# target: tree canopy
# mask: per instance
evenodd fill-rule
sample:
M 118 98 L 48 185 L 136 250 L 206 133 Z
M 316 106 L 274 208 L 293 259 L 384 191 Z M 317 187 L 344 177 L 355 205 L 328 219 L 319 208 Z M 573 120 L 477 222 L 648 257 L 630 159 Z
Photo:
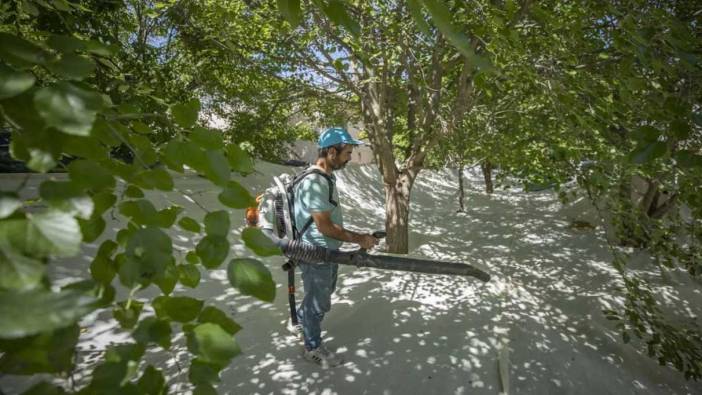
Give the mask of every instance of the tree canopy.
M 10 154 L 35 172 L 63 171 L 69 175 L 65 181 L 47 180 L 40 185 L 37 197 L 25 201 L 18 190 L 0 192 L 0 371 L 13 374 L 60 373 L 72 370 L 81 317 L 97 309 L 110 309 L 122 328 L 132 334 L 131 342 L 109 348 L 83 393 L 162 393 L 168 390 L 157 367 L 137 368 L 147 348 L 169 349 L 174 331 L 186 334 L 191 358 L 188 375 L 197 393 L 211 393 L 219 372 L 240 350 L 233 336 L 242 328 L 224 312 L 196 298 L 171 295 L 176 283 L 197 288 L 201 271 L 221 267 L 230 248 L 231 226 L 226 210 L 255 206 L 252 194 L 230 176 L 254 172 L 253 158 L 276 161 L 285 156 L 290 142 L 313 138 L 316 123 L 360 123 L 371 147 L 386 190 L 386 223 L 390 251 L 407 253 L 411 189 L 422 168 L 483 163 L 491 184 L 493 168 L 499 183 L 555 188 L 564 202 L 583 192 L 614 232 L 609 244 L 626 301 L 623 309 L 604 311 L 628 343 L 633 335 L 642 340 L 649 355 L 695 381 L 702 376 L 702 338 L 698 323 L 686 324 L 661 309 L 645 279 L 626 267 L 632 253 L 645 250 L 662 271 L 680 267 L 699 279 L 702 235 L 702 85 L 702 13 L 697 2 L 633 0 L 608 2 L 456 1 L 422 0 L 393 1 L 291 0 L 264 1 L 166 0 L 160 1 L 16 0 L 0 3 L 0 125 L 11 133 Z M 199 218 L 175 205 L 156 206 L 147 191 L 174 191 L 174 175 L 192 170 L 211 182 L 223 207 Z M 101 240 L 90 265 L 91 278 L 56 289 L 50 282 L 46 268 L 56 258 L 72 258 L 104 234 L 107 213 L 117 213 L 126 223 L 114 240 Z M 259 260 L 245 258 L 227 262 L 228 281 L 242 293 L 270 302 L 276 293 L 270 273 Z M 252 228 L 237 235 L 259 257 L 280 253 Z M 177 227 L 200 239 L 194 251 L 176 252 L 168 230 Z M 162 294 L 145 302 L 157 315 L 143 318 L 144 305 L 135 295 L 153 284 Z M 116 286 L 129 290 L 127 299 L 115 300 Z M 53 386 L 42 382 L 35 391 L 48 391 Z

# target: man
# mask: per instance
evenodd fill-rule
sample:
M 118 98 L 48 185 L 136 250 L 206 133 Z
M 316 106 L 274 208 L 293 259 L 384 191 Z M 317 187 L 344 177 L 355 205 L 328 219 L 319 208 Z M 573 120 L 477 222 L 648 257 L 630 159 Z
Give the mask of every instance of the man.
M 338 203 L 338 195 L 335 178 L 333 171 L 343 169 L 350 160 L 354 146 L 362 144 L 361 140 L 354 140 L 344 128 L 335 127 L 326 130 L 320 137 L 318 143 L 318 158 L 313 166 L 329 176 L 330 181 L 322 175 L 313 173 L 297 184 L 295 191 L 295 223 L 301 228 L 312 219 L 301 238 L 306 242 L 331 249 L 338 249 L 344 241 L 359 244 L 362 248 L 369 249 L 377 244 L 377 239 L 369 234 L 360 234 L 344 229 L 341 207 Z M 342 359 L 324 347 L 321 336 L 321 323 L 324 316 L 331 308 L 331 294 L 335 291 L 338 269 L 338 264 L 329 262 L 303 262 L 299 264 L 303 282 L 305 295 L 298 311 L 298 318 L 302 326 L 305 346 L 303 358 L 326 367 L 334 367 L 343 363 Z M 329 187 L 333 189 L 330 200 Z

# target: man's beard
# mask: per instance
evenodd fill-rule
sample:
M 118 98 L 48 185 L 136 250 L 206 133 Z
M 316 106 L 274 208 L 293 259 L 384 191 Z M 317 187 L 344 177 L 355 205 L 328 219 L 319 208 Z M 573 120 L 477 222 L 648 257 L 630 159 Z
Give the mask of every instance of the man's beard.
M 332 163 L 332 169 L 335 170 L 340 170 L 344 168 L 346 168 L 345 167 L 349 161 L 347 161 L 339 164 L 337 163 Z

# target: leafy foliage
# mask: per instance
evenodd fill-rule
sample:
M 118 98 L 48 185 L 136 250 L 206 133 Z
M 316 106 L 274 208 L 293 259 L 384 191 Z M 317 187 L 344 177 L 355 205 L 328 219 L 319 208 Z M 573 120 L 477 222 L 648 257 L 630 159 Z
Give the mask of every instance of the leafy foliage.
M 179 286 L 198 287 L 203 271 L 221 267 L 229 255 L 231 224 L 225 207 L 241 209 L 254 203 L 251 194 L 229 176 L 254 172 L 252 156 L 276 160 L 294 139 L 313 137 L 308 125 L 293 121 L 299 116 L 340 121 L 363 121 L 386 184 L 408 186 L 391 192 L 408 200 L 413 180 L 424 166 L 481 161 L 497 166 L 502 184 L 514 176 L 526 185 L 553 185 L 565 201 L 570 196 L 563 185 L 575 179 L 611 223 L 618 237 L 610 242 L 618 275 L 624 280 L 625 304 L 607 312 L 627 343 L 640 338 L 650 356 L 681 371 L 689 380 L 702 378 L 700 326 L 672 323 L 649 284 L 626 267 L 630 247 L 647 250 L 661 269 L 681 267 L 697 278 L 700 272 L 702 230 L 700 76 L 700 15 L 694 2 L 661 3 L 643 0 L 605 3 L 474 2 L 415 0 L 394 3 L 337 1 L 215 2 L 178 1 L 128 2 L 16 0 L 0 4 L 0 123 L 11 131 L 10 154 L 35 172 L 67 171 L 68 179 L 40 184 L 38 201 L 22 201 L 17 190 L 0 192 L 0 316 L 0 349 L 0 372 L 16 374 L 65 373 L 72 370 L 80 318 L 97 309 L 108 309 L 134 342 L 112 346 L 94 370 L 84 393 L 167 393 L 162 371 L 139 363 L 148 347 L 170 348 L 177 333 L 185 333 L 191 358 L 188 376 L 197 393 L 214 393 L 219 373 L 240 350 L 233 336 L 241 329 L 226 313 L 197 299 L 175 294 Z M 200 217 L 175 206 L 158 207 L 149 197 L 153 191 L 175 191 L 174 173 L 195 172 L 210 181 L 223 208 Z M 56 290 L 47 277 L 47 267 L 55 258 L 72 258 L 105 233 L 107 212 L 126 223 L 113 240 L 103 240 L 90 263 L 91 278 Z M 276 288 L 267 269 L 256 259 L 236 257 L 227 264 L 227 278 L 241 293 L 272 302 Z M 260 256 L 279 255 L 279 250 L 254 229 L 240 235 L 247 247 Z M 184 260 L 175 252 L 169 231 L 176 226 L 200 241 Z M 61 388 L 40 382 L 27 393 L 64 393 Z M 152 285 L 162 294 L 152 299 L 139 293 Z M 115 300 L 117 286 L 130 290 L 127 299 Z M 635 180 L 645 182 L 644 196 L 636 196 Z
M 228 206 L 246 207 L 253 199 L 243 187 L 229 180 L 232 171 L 245 175 L 253 171 L 252 157 L 230 133 L 205 127 L 211 103 L 200 101 L 210 93 L 240 100 L 247 94 L 224 92 L 239 81 L 220 79 L 205 92 L 199 82 L 183 85 L 182 77 L 202 71 L 188 60 L 198 52 L 180 12 L 203 11 L 169 1 L 134 4 L 54 1 L 3 2 L 0 32 L 0 121 L 11 130 L 11 154 L 37 173 L 59 169 L 68 173 L 65 181 L 48 180 L 39 185 L 38 210 L 18 197 L 18 191 L 3 191 L 0 204 L 0 372 L 13 374 L 64 373 L 72 371 L 81 318 L 95 309 L 109 309 L 123 330 L 130 331 L 134 342 L 115 346 L 105 351 L 103 360 L 94 370 L 85 393 L 167 393 L 163 373 L 152 366 L 138 367 L 146 349 L 157 346 L 168 351 L 176 332 L 185 332 L 192 355 L 192 378 L 199 391 L 210 389 L 218 374 L 240 350 L 232 336 L 242 328 L 225 313 L 194 298 L 171 294 L 179 283 L 190 288 L 199 286 L 202 270 L 218 267 L 229 253 L 231 226 L 227 210 L 208 212 L 204 217 L 186 216 L 179 206 L 158 207 L 147 191 L 172 191 L 177 187 L 171 172 L 196 171 L 221 191 Z M 103 239 L 90 265 L 90 279 L 56 290 L 51 284 L 45 269 L 56 258 L 75 258 L 84 247 L 104 235 L 106 213 L 119 214 L 125 225 L 113 240 Z M 256 275 L 239 275 L 234 283 L 243 292 L 271 302 L 276 291 L 267 268 L 255 259 L 246 259 Z M 168 230 L 177 226 L 202 239 L 184 264 L 180 263 Z M 266 147 L 252 138 L 253 153 L 271 158 L 281 151 L 258 151 Z M 28 392 L 63 393 L 61 389 L 40 383 Z M 139 297 L 141 291 L 153 285 L 163 294 L 152 299 Z M 115 299 L 115 286 L 130 290 L 127 299 Z M 123 27 L 112 30 L 110 20 L 121 21 Z M 166 49 L 150 40 L 167 39 Z M 168 80 L 177 70 L 181 78 Z M 152 308 L 157 316 L 145 313 Z

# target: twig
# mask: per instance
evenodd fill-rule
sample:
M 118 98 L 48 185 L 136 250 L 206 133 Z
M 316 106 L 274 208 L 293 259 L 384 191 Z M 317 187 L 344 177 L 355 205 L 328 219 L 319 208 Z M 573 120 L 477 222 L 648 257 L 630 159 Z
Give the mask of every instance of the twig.
M 178 188 L 174 188 L 174 191 L 181 193 L 183 195 L 188 197 L 194 203 L 205 212 L 208 213 L 210 213 L 210 211 L 202 205 L 191 195 L 185 192 Z
M 31 176 L 31 173 L 27 173 L 24 178 L 20 185 L 15 189 L 15 193 L 19 194 L 19 193 L 26 185 L 28 181 Z
M 148 169 L 148 166 L 143 160 L 138 153 L 124 137 L 116 130 L 114 128 L 111 124 L 107 123 L 108 126 L 111 131 L 115 137 L 117 137 L 121 142 L 127 146 L 134 155 L 137 160 L 143 167 Z

